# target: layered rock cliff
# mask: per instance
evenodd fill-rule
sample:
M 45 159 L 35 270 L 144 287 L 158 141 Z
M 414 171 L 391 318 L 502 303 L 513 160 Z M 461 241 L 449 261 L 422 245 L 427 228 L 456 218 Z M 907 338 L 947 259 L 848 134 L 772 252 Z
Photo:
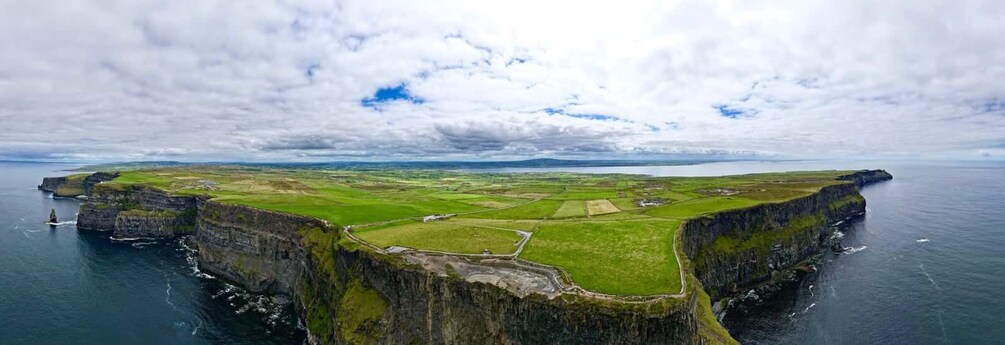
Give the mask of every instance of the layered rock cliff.
M 839 180 L 853 181 L 856 186 L 860 188 L 867 185 L 892 179 L 894 177 L 884 170 L 880 169 L 875 170 L 862 170 L 846 175 L 838 177 Z
M 253 291 L 292 295 L 308 328 L 312 343 L 397 344 L 625 344 L 736 343 L 712 316 L 709 295 L 716 300 L 741 289 L 770 280 L 772 276 L 820 252 L 831 231 L 828 224 L 864 212 L 865 202 L 856 187 L 883 179 L 881 174 L 869 171 L 842 177 L 852 182 L 826 187 L 811 195 L 783 202 L 724 212 L 687 221 L 678 233 L 677 246 L 686 281 L 684 297 L 638 303 L 564 294 L 551 298 L 536 293 L 521 297 L 500 286 L 468 281 L 455 275 L 432 272 L 399 256 L 377 253 L 344 236 L 339 226 L 311 218 L 217 202 L 200 196 L 176 196 L 144 186 L 121 187 L 98 184 L 91 189 L 89 200 L 81 206 L 77 228 L 88 230 L 106 230 L 125 237 L 167 237 L 195 233 L 201 269 L 237 283 Z
M 859 194 L 859 188 L 874 183 L 892 179 L 892 175 L 882 170 L 863 170 L 837 178 L 854 183 L 826 186 L 816 193 L 782 202 L 764 204 L 752 207 L 721 212 L 687 221 L 682 228 L 682 239 L 687 256 L 694 264 L 694 274 L 701 282 L 712 299 L 716 300 L 770 280 L 782 271 L 789 269 L 820 253 L 830 245 L 829 241 L 834 231 L 832 224 L 865 213 L 866 200 Z
M 770 279 L 776 273 L 791 267 L 817 254 L 826 247 L 826 241 L 834 231 L 829 225 L 865 211 L 865 202 L 853 184 L 839 184 L 822 188 L 818 193 L 780 203 L 770 203 L 748 208 L 722 212 L 688 221 L 684 225 L 682 238 L 687 255 L 694 263 L 694 273 L 714 300 Z
M 420 267 L 407 264 L 398 257 L 374 253 L 333 233 L 316 231 L 307 235 L 308 267 L 299 295 L 313 343 L 429 344 L 692 344 L 725 342 L 732 339 L 717 339 L 707 320 L 714 320 L 697 293 L 690 293 L 684 298 L 636 304 L 590 298 L 576 295 L 563 295 L 550 300 L 542 295 L 532 294 L 522 298 L 501 287 L 485 283 L 467 281 L 455 276 L 434 274 Z
M 77 224 L 78 229 L 87 230 L 112 231 L 114 237 L 136 237 L 165 238 L 195 233 L 196 217 L 197 219 L 196 197 L 186 196 L 173 196 L 157 189 L 143 186 L 113 186 L 98 184 L 92 188 L 87 201 L 82 204 L 78 215 Z
M 224 204 L 200 198 L 197 202 L 196 242 L 199 250 L 199 268 L 235 282 L 253 292 L 293 294 L 306 264 L 302 243 L 302 233 L 308 229 L 329 229 L 325 222 L 313 218 L 263 210 L 243 206 Z
M 100 172 L 91 174 L 77 174 L 60 177 L 46 177 L 38 187 L 41 190 L 52 193 L 57 197 L 73 197 L 84 196 L 90 194 L 93 186 L 101 182 L 108 181 L 113 179 L 119 175 L 116 173 L 111 173 Z

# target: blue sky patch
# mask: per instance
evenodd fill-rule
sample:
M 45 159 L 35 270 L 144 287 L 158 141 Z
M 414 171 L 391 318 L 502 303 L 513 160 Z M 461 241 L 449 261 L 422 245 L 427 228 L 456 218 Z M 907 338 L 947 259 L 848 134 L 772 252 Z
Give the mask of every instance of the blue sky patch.
M 562 115 L 577 118 L 590 120 L 607 121 L 613 121 L 622 120 L 618 117 L 609 115 L 599 114 L 577 113 L 566 113 L 564 109 L 556 108 L 546 108 L 542 110 L 549 115 Z
M 1005 101 L 995 100 L 996 101 L 986 102 L 983 106 L 983 111 L 987 113 L 995 113 L 1005 111 Z
M 372 97 L 365 98 L 360 101 L 360 104 L 365 107 L 375 109 L 384 104 L 397 101 L 406 101 L 415 104 L 421 104 L 425 102 L 425 100 L 410 94 L 406 84 L 403 83 L 393 87 L 385 87 L 377 90 Z
M 734 108 L 727 105 L 716 105 L 712 107 L 717 109 L 721 116 L 734 119 L 745 115 L 746 111 L 738 108 Z

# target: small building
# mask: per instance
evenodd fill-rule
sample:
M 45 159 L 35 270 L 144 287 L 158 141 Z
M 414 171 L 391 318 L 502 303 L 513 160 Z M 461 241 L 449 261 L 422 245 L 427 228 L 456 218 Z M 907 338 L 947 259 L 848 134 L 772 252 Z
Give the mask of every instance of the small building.
M 661 199 L 656 198 L 658 199 L 642 199 L 636 200 L 636 205 L 640 207 L 650 207 L 663 205 L 665 202 Z
M 433 214 L 435 215 L 430 215 L 423 217 L 422 221 L 425 223 L 428 222 L 442 220 L 448 219 L 454 215 L 452 214 L 441 215 L 439 214 Z

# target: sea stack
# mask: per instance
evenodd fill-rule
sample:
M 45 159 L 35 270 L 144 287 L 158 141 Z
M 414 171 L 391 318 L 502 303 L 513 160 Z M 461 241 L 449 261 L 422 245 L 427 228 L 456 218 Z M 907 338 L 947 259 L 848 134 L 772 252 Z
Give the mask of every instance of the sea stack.
M 48 221 L 50 225 L 54 225 L 58 222 L 56 214 L 54 208 L 52 208 L 50 213 L 49 220 L 50 221 Z

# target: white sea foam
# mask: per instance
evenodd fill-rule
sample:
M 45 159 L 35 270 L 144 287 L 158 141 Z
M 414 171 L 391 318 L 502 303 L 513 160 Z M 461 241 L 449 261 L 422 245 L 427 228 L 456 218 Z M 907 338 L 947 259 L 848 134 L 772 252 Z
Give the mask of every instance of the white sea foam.
M 146 241 L 152 243 L 157 243 L 158 238 L 146 237 L 118 237 L 110 236 L 109 239 L 113 242 L 123 242 L 142 241 Z
M 200 318 L 198 324 L 193 330 L 191 334 L 193 335 L 193 336 L 197 334 L 197 331 L 203 326 L 203 322 Z
M 166 293 L 165 302 L 173 308 L 176 306 L 170 301 L 171 293 L 171 287 L 170 280 L 166 280 Z
M 933 285 L 937 290 L 941 291 L 941 289 L 931 276 L 925 269 L 923 264 L 920 264 L 919 266 L 922 272 Z
M 113 242 L 119 242 L 134 241 L 143 239 L 145 238 L 135 237 L 109 237 L 109 239 Z
M 867 246 L 862 246 L 858 247 L 852 247 L 843 252 L 845 254 L 853 254 L 861 251 L 867 249 Z
M 917 240 L 916 241 L 916 242 L 921 243 L 929 242 L 930 240 L 927 238 L 922 238 Z
M 839 231 L 835 231 L 832 235 L 831 238 L 837 240 L 842 239 L 845 235 L 843 232 Z
M 805 308 L 803 313 L 809 312 L 808 311 L 812 308 L 816 306 L 816 304 L 815 303 L 811 303 L 808 307 Z

